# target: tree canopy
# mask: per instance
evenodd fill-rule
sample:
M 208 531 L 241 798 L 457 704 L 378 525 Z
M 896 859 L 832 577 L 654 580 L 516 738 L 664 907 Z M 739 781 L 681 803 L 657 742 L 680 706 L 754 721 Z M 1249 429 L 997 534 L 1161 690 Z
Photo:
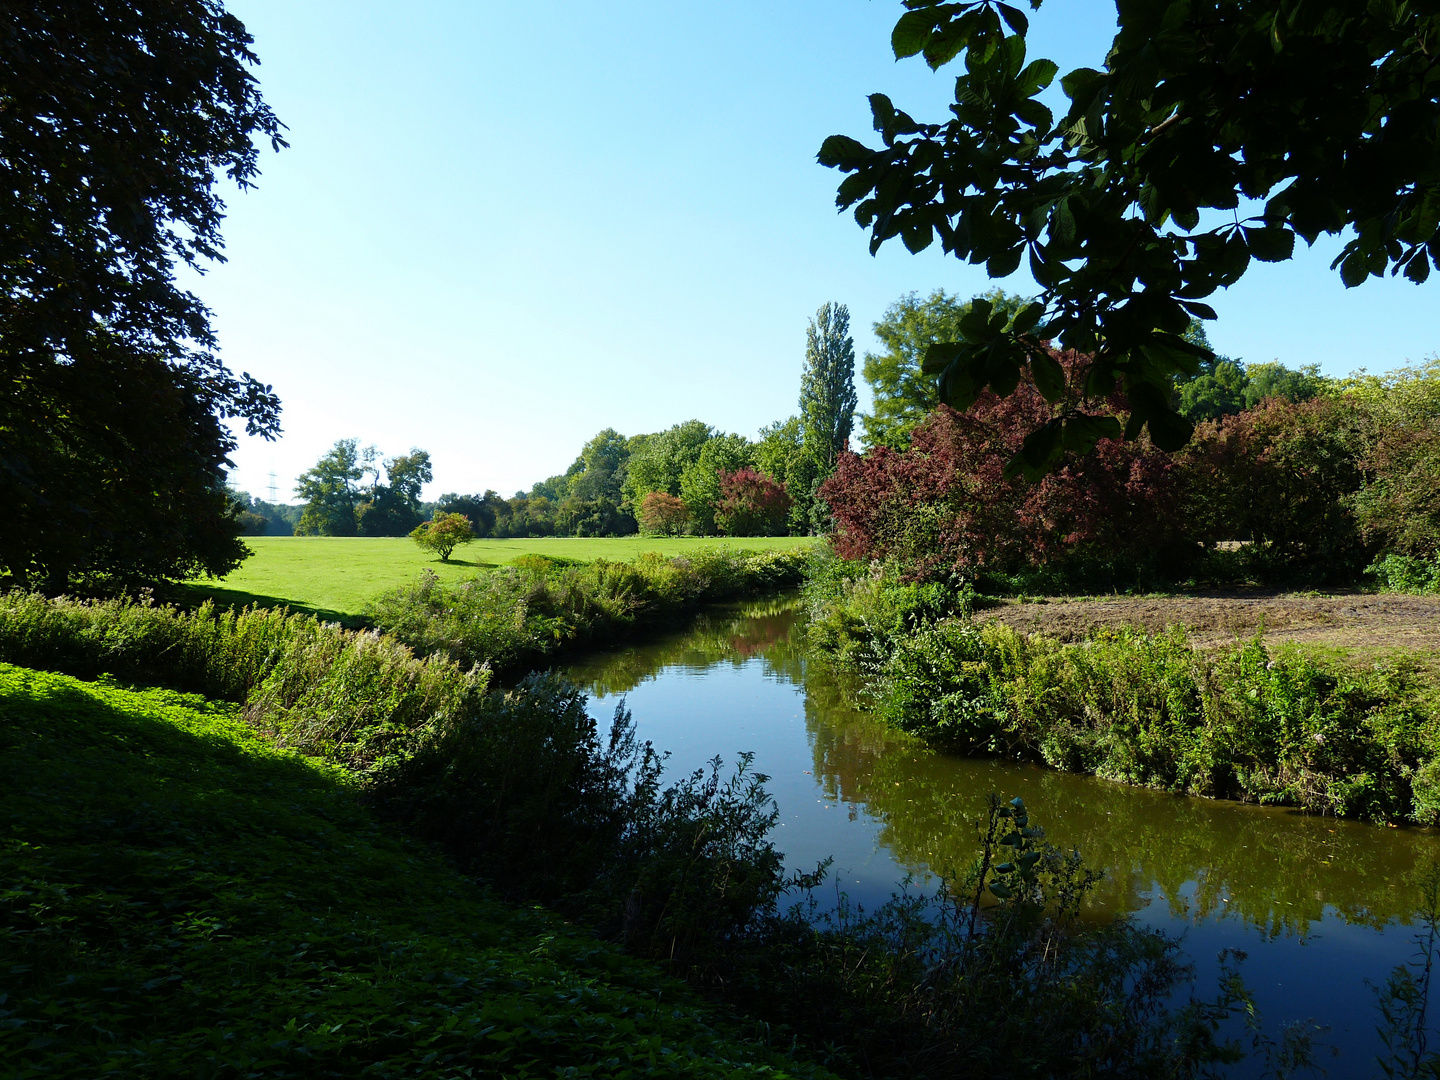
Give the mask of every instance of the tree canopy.
M 236 377 L 217 360 L 208 309 L 174 280 L 177 263 L 199 270 L 221 256 L 222 176 L 244 190 L 255 181 L 261 144 L 283 146 L 282 126 L 262 99 L 250 69 L 256 62 L 245 27 L 213 0 L 155 0 L 77 5 L 54 0 L 7 5 L 0 47 L 0 500 L 6 507 L 0 553 L 6 572 L 17 581 L 43 579 L 58 588 L 77 576 L 150 577 L 224 571 L 245 554 L 224 488 L 223 467 L 235 441 L 220 420 L 242 418 L 248 432 L 272 438 L 278 431 L 279 402 L 270 388 L 247 374 Z
M 919 252 L 939 237 L 943 250 L 1003 278 L 1025 263 L 1044 293 L 1007 327 L 1001 314 L 978 302 L 962 323 L 959 339 L 929 348 L 924 370 L 937 377 L 941 399 L 963 410 L 987 387 L 1004 397 L 1014 391 L 1026 367 L 1053 414 L 1028 436 L 1009 469 L 1038 477 L 1070 450 L 1087 451 L 1099 438 L 1148 434 L 1164 450 L 1184 445 L 1193 425 L 1173 408 L 1172 380 L 1212 354 L 1183 336 L 1193 318 L 1215 318 L 1204 297 L 1239 280 L 1253 260 L 1290 259 L 1297 235 L 1309 245 L 1326 233 L 1349 237 L 1335 262 L 1347 287 L 1390 271 L 1422 283 L 1440 260 L 1440 15 L 1431 5 L 1345 0 L 1118 0 L 1118 32 L 1102 68 L 1079 68 L 1060 79 L 1070 107 L 1059 120 L 1040 99 L 1059 72 L 1053 60 L 1026 58 L 1027 15 L 998 0 L 908 0 L 891 37 L 896 58 L 922 55 L 935 70 L 962 57 L 951 118 L 938 124 L 915 120 L 880 93 L 869 98 L 879 149 L 839 134 L 824 141 L 818 160 L 848 173 L 836 198 L 870 234 L 871 253 L 893 237 Z M 1106 398 L 1118 385 L 1129 403 L 1126 419 L 1087 415 L 1080 402 Z M 1045 346 L 1047 340 L 1090 358 L 1082 379 L 1067 379 Z
M 884 353 L 866 353 L 861 374 L 872 390 L 873 412 L 861 416 L 865 444 L 869 447 L 884 445 L 900 451 L 908 447 L 911 433 L 941 402 L 936 381 L 922 371 L 927 350 L 933 345 L 956 340 L 961 335 L 960 322 L 971 310 L 972 302 L 937 289 L 925 298 L 911 292 L 893 303 L 873 326 L 874 334 L 884 348 Z M 1026 299 L 995 289 L 984 297 L 1012 318 L 1026 305 Z
M 356 510 L 360 499 L 359 481 L 365 476 L 366 466 L 356 439 L 341 439 L 315 464 L 297 479 L 295 493 L 307 503 L 295 531 L 297 535 L 350 536 L 357 534 Z

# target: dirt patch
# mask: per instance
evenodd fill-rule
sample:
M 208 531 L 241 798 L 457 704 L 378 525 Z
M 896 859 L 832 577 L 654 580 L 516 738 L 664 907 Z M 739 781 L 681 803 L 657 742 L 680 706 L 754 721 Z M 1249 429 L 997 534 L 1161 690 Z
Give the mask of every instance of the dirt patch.
M 996 620 L 1026 632 L 1035 632 L 1069 641 L 1084 640 L 1094 628 L 1130 626 L 1154 633 L 1176 625 L 1186 628 L 1198 646 L 1209 647 L 1252 636 L 1263 627 L 1267 643 L 1294 642 L 1335 651 L 1356 661 L 1369 661 L 1394 652 L 1417 652 L 1430 668 L 1440 666 L 1440 597 L 1355 593 L 1316 595 L 1241 593 L 1216 593 L 1199 595 L 1089 598 L 1056 598 L 1040 602 L 1003 601 L 1000 606 L 976 612 L 976 621 Z

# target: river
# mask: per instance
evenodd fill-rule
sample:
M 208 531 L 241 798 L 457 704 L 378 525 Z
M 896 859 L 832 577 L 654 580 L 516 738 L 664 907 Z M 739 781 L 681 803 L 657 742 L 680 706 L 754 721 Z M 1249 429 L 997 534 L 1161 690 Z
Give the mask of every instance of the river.
M 1179 936 L 1197 972 L 1197 992 L 1212 992 L 1221 949 L 1241 949 L 1247 954 L 1241 970 L 1273 1035 L 1282 1023 L 1312 1021 L 1324 1025 L 1322 1065 L 1333 1076 L 1371 1076 L 1378 1046 L 1374 992 L 1367 989 L 1414 955 L 1414 889 L 1407 879 L 1420 864 L 1440 856 L 1440 831 L 1356 823 L 1284 809 L 1176 796 L 1025 765 L 941 754 L 857 711 L 852 685 L 805 654 L 802 614 L 792 602 L 776 601 L 708 612 L 685 631 L 586 657 L 566 668 L 569 676 L 589 691 L 592 714 L 607 721 L 622 696 L 633 712 L 639 734 L 670 754 L 671 774 L 700 769 L 710 758 L 752 752 L 781 813 L 774 839 L 792 868 L 810 869 L 822 858 L 833 857 L 833 884 L 867 907 L 883 902 L 907 876 L 920 888 L 932 887 L 937 874 L 973 861 L 977 821 L 989 792 L 1025 798 L 1031 817 L 1061 849 L 1078 848 L 1087 863 L 1106 873 L 1087 910 L 1096 919 L 1124 915 Z

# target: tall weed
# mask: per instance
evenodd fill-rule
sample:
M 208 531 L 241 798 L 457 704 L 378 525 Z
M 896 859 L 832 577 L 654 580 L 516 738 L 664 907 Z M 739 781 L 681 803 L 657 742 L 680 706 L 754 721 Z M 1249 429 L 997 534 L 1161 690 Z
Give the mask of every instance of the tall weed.
M 417 659 L 408 647 L 372 632 L 350 631 L 300 615 L 269 609 L 214 609 L 208 602 L 193 610 L 157 605 L 145 598 L 83 601 L 14 592 L 0 594 L 0 661 L 92 679 L 108 673 L 132 683 L 164 686 L 244 704 L 249 722 L 305 753 L 330 758 L 364 775 L 390 754 L 403 753 L 431 727 L 455 719 L 485 694 L 491 675 L 483 666 L 467 670 L 443 658 Z

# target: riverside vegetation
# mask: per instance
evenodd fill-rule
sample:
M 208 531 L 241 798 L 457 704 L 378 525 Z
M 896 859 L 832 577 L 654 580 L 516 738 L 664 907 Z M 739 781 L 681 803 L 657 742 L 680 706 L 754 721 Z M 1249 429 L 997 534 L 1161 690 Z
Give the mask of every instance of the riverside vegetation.
M 731 1070 L 819 1075 L 806 1057 L 846 1074 L 1191 1075 L 1242 1053 L 1219 1029 L 1246 1004 L 1234 978 L 1210 1001 L 1183 1000 L 1188 974 L 1173 940 L 1125 921 L 1094 927 L 1075 917 L 1092 878 L 1077 861 L 1047 847 L 1020 804 L 993 803 L 972 872 L 939 897 L 900 897 L 875 914 L 780 907 L 787 890 L 815 885 L 818 876 L 787 881 L 768 836 L 776 811 L 745 762 L 660 786 L 658 753 L 638 741 L 625 711 L 602 733 L 569 684 L 534 674 L 506 692 L 490 688 L 488 669 L 415 653 L 388 634 L 356 632 L 278 611 L 187 611 L 128 601 L 84 603 L 13 593 L 0 598 L 0 660 L 73 678 L 4 669 L 6 771 L 39 778 L 14 802 L 5 842 L 4 1023 L 5 1056 L 24 1075 L 88 1076 L 143 1071 L 319 1075 L 366 1069 L 380 1076 L 494 1067 L 507 1071 L 689 1075 L 706 1054 Z M 636 967 L 590 937 L 498 903 L 540 900 L 660 967 Z M 479 892 L 390 831 L 397 825 L 436 844 L 491 892 Z M 704 1009 L 663 980 L 677 975 L 736 1010 L 710 1022 Z M 168 691 L 130 691 L 102 679 L 105 674 Z M 780 1065 L 745 1032 L 788 1051 Z
M 367 614 L 374 625 L 424 654 L 439 652 L 464 665 L 487 663 L 500 671 L 524 670 L 566 648 L 666 624 L 705 603 L 800 586 L 810 557 L 806 551 L 741 551 L 704 548 L 685 556 L 666 557 L 648 552 L 627 563 L 601 559 L 588 563 L 542 555 L 520 555 L 510 565 L 457 584 L 446 584 L 427 572 L 416 583 L 383 594 L 368 605 Z
M 1433 675 L 1415 660 L 1398 655 L 1361 668 L 1290 646 L 1271 649 L 1261 635 L 1220 648 L 1196 649 L 1182 627 L 1155 634 L 1124 628 L 1097 628 L 1085 641 L 1065 643 L 974 617 L 978 597 L 971 588 L 908 580 L 898 568 L 830 560 L 815 573 L 807 587 L 812 647 L 838 665 L 859 672 L 869 705 L 889 722 L 947 748 L 1044 762 L 1053 767 L 1198 795 L 1237 798 L 1382 821 L 1440 822 L 1440 722 Z

